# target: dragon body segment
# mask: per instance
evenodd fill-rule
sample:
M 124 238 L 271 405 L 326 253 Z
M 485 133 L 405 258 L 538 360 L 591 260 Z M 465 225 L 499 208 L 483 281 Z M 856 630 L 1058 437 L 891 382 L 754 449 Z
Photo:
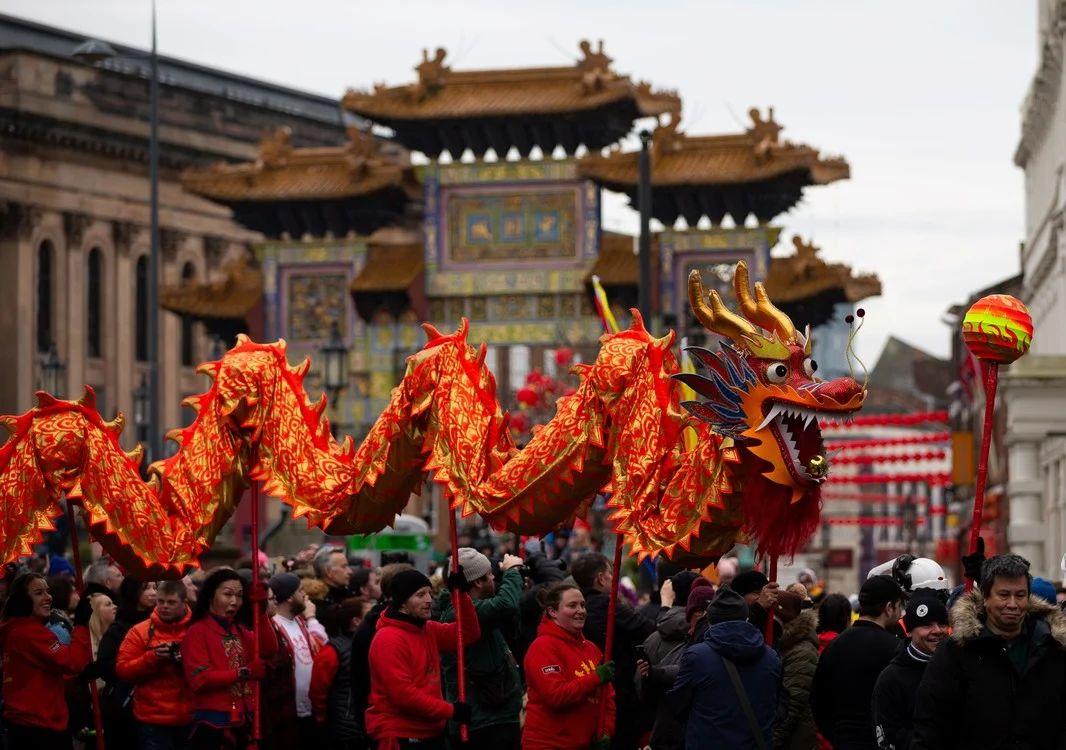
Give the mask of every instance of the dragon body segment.
M 849 378 L 823 383 L 811 377 L 808 340 L 765 311 L 765 296 L 746 311 L 747 271 L 739 266 L 736 283 L 745 318 L 727 312 L 713 291 L 708 305 L 697 277 L 690 287 L 694 308 L 708 328 L 733 340 L 719 352 L 693 351 L 705 374 L 681 375 L 671 347 L 674 334 L 656 340 L 635 314 L 631 329 L 601 338 L 601 350 L 593 365 L 578 366 L 581 386 L 558 402 L 556 415 L 520 450 L 514 443 L 481 349 L 467 343 L 467 323 L 446 336 L 427 324 L 428 343 L 407 361 L 406 374 L 361 445 L 333 440 L 322 400 L 312 405 L 302 387 L 310 362 L 293 367 L 286 361 L 284 341 L 260 345 L 243 336 L 220 360 L 200 366 L 213 379 L 210 389 L 185 401 L 198 412 L 192 424 L 168 435 L 181 446 L 175 455 L 149 467 L 149 482 L 140 479 L 140 449 L 127 454 L 118 445 L 123 420 L 105 422 L 97 412 L 91 389 L 80 401 L 61 401 L 39 392 L 37 407 L 20 416 L 2 418 L 11 435 L 0 449 L 0 557 L 7 561 L 27 553 L 62 510 L 57 500 L 63 493 L 83 506 L 92 533 L 119 563 L 147 577 L 177 576 L 194 563 L 233 512 L 249 480 L 293 507 L 293 515 L 335 534 L 372 533 L 390 524 L 429 473 L 464 516 L 479 512 L 495 529 L 540 536 L 583 513 L 597 493 L 608 493 L 612 519 L 635 555 L 704 561 L 725 553 L 738 541 L 753 541 L 770 554 L 791 553 L 807 540 L 817 525 L 824 461 L 816 415 L 847 416 L 861 405 L 866 392 Z M 674 378 L 683 380 L 706 400 L 680 403 Z M 700 439 L 691 451 L 683 448 L 682 429 L 696 429 Z

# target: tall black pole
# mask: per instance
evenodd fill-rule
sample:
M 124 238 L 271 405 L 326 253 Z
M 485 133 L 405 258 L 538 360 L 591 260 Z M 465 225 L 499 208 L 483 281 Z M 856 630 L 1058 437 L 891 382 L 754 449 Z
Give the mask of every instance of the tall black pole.
M 158 169 L 159 153 L 158 124 L 159 87 L 156 36 L 156 9 L 154 0 L 152 4 L 152 19 L 149 98 L 150 119 L 149 158 L 150 196 L 150 251 L 148 259 L 147 322 L 148 394 L 148 440 L 149 462 L 160 460 L 162 456 L 159 393 L 160 328 L 159 324 L 158 297 L 159 276 L 161 271 L 160 254 Z
M 638 306 L 645 323 L 650 329 L 653 325 L 652 316 L 652 267 L 650 226 L 651 208 L 651 159 L 650 148 L 651 134 L 647 129 L 640 132 L 641 146 L 639 161 L 638 200 L 640 215 L 639 258 L 639 269 Z

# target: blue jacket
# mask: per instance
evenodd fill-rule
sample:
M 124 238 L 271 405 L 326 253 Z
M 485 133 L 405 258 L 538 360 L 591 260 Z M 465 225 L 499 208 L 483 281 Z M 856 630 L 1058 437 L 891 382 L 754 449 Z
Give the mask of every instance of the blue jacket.
M 746 621 L 728 621 L 708 627 L 703 642 L 688 647 L 682 656 L 679 675 L 666 700 L 676 706 L 679 718 L 687 719 L 685 750 L 715 750 L 722 748 L 744 750 L 757 748 L 749 724 L 724 664 L 723 657 L 731 660 L 735 665 L 762 732 L 766 747 L 773 747 L 773 723 L 781 681 L 781 664 L 778 655 L 766 645 L 759 630 Z

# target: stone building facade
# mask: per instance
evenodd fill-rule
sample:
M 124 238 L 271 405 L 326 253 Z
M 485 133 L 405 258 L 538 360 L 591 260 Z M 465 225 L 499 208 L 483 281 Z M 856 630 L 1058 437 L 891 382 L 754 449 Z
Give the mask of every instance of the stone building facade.
M 1063 74 L 1066 49 L 1066 0 L 1038 0 L 1039 63 L 1023 105 L 1021 135 L 1014 162 L 1025 171 L 1026 201 L 1025 240 L 1021 250 L 1022 298 L 1032 313 L 1035 330 L 1031 353 L 1014 364 L 1001 380 L 1007 420 L 1009 524 L 1008 537 L 1011 549 L 1031 561 L 1034 574 L 1062 579 L 1061 560 L 1066 547 L 1066 335 L 1066 230 L 1066 78 Z
M 0 413 L 17 413 L 29 408 L 40 381 L 41 358 L 53 342 L 66 369 L 59 397 L 77 398 L 84 383 L 95 387 L 103 414 L 121 410 L 132 417 L 133 393 L 147 364 L 147 254 L 149 250 L 148 107 L 147 61 L 143 52 L 114 44 L 119 55 L 94 67 L 70 57 L 83 36 L 0 15 L 0 299 L 0 333 L 9 359 L 0 372 Z M 178 177 L 189 166 L 254 158 L 262 131 L 288 125 L 294 141 L 311 147 L 336 140 L 344 134 L 336 100 L 310 95 L 166 58 L 160 58 L 160 208 L 161 286 L 210 280 L 229 259 L 243 255 L 256 235 L 233 222 L 227 209 L 182 190 Z M 160 312 L 160 400 L 162 425 L 175 427 L 183 422 L 180 403 L 184 396 L 202 389 L 193 369 L 212 349 L 202 324 L 167 312 Z M 132 428 L 122 438 L 131 447 L 137 437 Z

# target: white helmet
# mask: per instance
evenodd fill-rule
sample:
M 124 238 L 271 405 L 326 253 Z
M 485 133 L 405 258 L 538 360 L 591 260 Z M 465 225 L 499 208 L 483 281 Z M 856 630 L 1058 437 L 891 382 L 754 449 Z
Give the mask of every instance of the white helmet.
M 950 591 L 951 587 L 945 575 L 943 568 L 934 560 L 922 557 L 917 558 L 907 553 L 892 560 L 875 567 L 868 573 L 868 578 L 877 575 L 884 575 L 893 578 L 908 592 L 919 589 L 928 589 L 945 592 Z

